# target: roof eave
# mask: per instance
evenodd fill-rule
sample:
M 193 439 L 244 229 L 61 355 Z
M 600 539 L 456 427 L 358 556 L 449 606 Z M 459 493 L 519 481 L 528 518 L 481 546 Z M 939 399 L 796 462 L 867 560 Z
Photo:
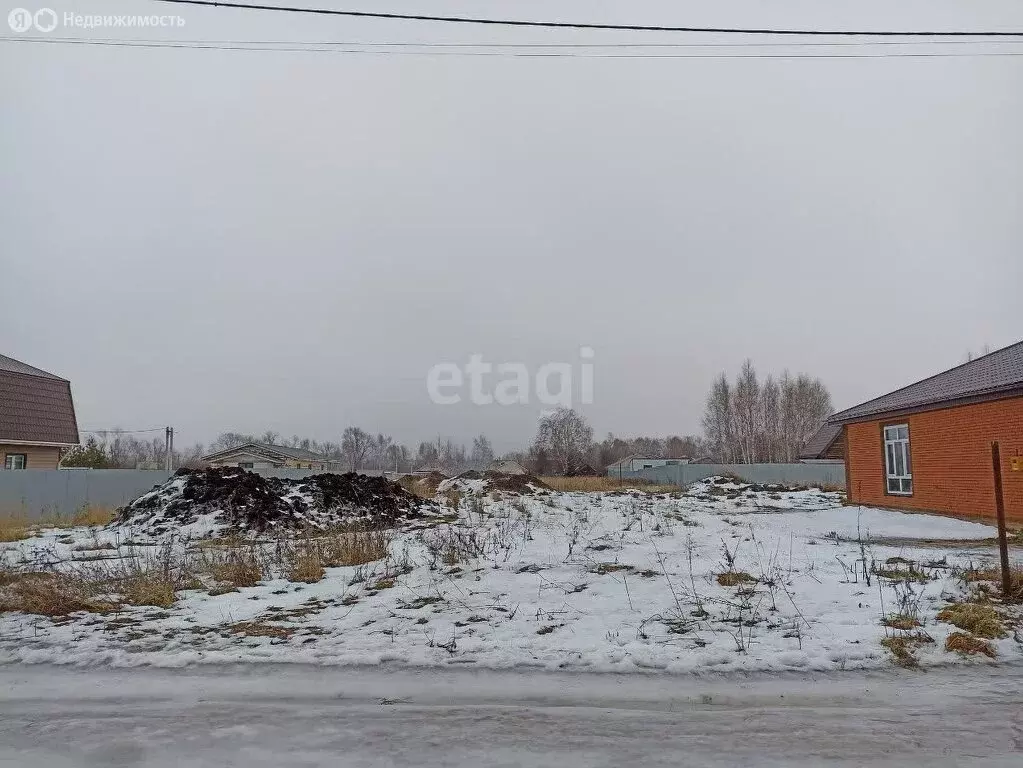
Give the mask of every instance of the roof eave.
M 1023 396 L 1023 383 L 1018 383 L 1009 387 L 965 396 L 925 402 L 901 408 L 876 411 L 842 416 L 855 408 L 835 414 L 828 419 L 829 423 L 840 425 L 869 421 L 886 420 L 922 412 L 931 411 Z
M 16 445 L 44 447 L 54 447 L 69 448 L 79 446 L 80 442 L 71 443 L 67 442 L 27 440 L 13 440 L 0 437 L 0 444 L 7 445 Z

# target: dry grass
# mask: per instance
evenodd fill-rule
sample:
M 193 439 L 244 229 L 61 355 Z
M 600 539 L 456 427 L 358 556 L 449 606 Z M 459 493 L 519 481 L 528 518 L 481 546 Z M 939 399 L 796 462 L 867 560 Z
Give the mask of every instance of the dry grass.
M 639 489 L 652 493 L 663 493 L 679 491 L 679 486 L 653 484 L 634 479 L 621 481 L 608 476 L 546 477 L 539 478 L 553 490 L 563 492 L 614 492 L 629 488 Z
M 964 632 L 953 632 L 948 637 L 945 644 L 945 651 L 953 651 L 965 656 L 975 655 L 980 653 L 992 658 L 996 658 L 996 651 L 990 642 L 973 636 Z
M 718 584 L 725 587 L 733 587 L 748 583 L 756 582 L 758 580 L 745 571 L 728 571 L 717 574 L 716 579 Z
M 933 638 L 922 632 L 911 635 L 903 635 L 892 637 L 885 637 L 879 643 L 891 653 L 898 665 L 910 668 L 917 667 L 919 663 L 916 652 L 922 645 L 934 642 Z
M 323 579 L 325 575 L 325 570 L 321 561 L 319 554 L 314 551 L 300 554 L 296 557 L 288 574 L 288 580 L 294 582 L 315 583 Z
M 404 476 L 398 480 L 398 484 L 407 491 L 425 500 L 433 500 L 440 482 L 446 479 L 440 474 L 423 477 L 417 476 Z
M 887 637 L 881 640 L 881 645 L 889 651 L 893 656 L 897 664 L 907 667 L 914 667 L 918 666 L 918 660 L 914 652 L 916 647 L 906 638 L 902 637 Z
M 933 578 L 923 571 L 917 568 L 914 563 L 908 563 L 906 568 L 899 568 L 897 564 L 893 565 L 886 564 L 882 566 L 875 563 L 871 565 L 871 572 L 876 576 L 894 581 L 908 581 L 922 584 L 931 581 Z
M 56 525 L 56 527 L 99 526 L 108 525 L 114 518 L 114 510 L 108 507 L 88 506 L 81 509 L 70 519 L 70 523 L 66 525 Z
M 634 570 L 632 566 L 627 564 L 607 562 L 600 563 L 590 569 L 590 572 L 600 575 L 605 575 L 622 571 L 629 571 Z
M 11 542 L 18 541 L 27 538 L 31 535 L 31 527 L 26 519 L 18 517 L 8 516 L 0 517 L 0 543 Z
M 998 585 L 1000 590 L 1002 580 L 1000 568 L 989 568 L 985 569 L 972 569 L 965 571 L 962 575 L 963 580 L 968 583 L 985 582 L 992 582 Z M 1010 568 L 1010 591 L 1008 595 L 1002 595 L 1003 599 L 1014 601 L 1023 601 L 1023 566 L 1016 566 Z
M 52 515 L 36 518 L 30 518 L 23 514 L 5 514 L 0 517 L 0 543 L 22 540 L 31 536 L 38 530 L 48 528 L 68 528 L 88 526 L 103 526 L 112 521 L 114 514 L 112 509 L 104 507 L 83 507 L 72 516 Z
M 938 613 L 936 618 L 940 621 L 949 623 L 960 629 L 965 630 L 979 637 L 990 638 L 1001 638 L 1007 635 L 1002 619 L 996 610 L 991 605 L 978 603 L 964 602 L 950 605 Z
M 264 558 L 257 544 L 240 540 L 228 540 L 221 546 L 200 548 L 195 566 L 199 571 L 207 574 L 220 584 L 226 584 L 236 588 L 255 586 L 266 577 Z
M 916 617 L 903 614 L 891 614 L 882 618 L 881 623 L 887 627 L 900 630 L 907 631 L 920 627 L 921 623 Z
M 297 631 L 295 628 L 283 627 L 266 623 L 257 619 L 252 621 L 242 621 L 228 626 L 228 631 L 234 634 L 250 637 L 267 637 L 275 639 L 288 639 Z
M 165 579 L 157 577 L 131 579 L 124 584 L 122 595 L 125 602 L 131 605 L 142 606 L 154 606 L 164 608 L 170 608 L 176 600 L 174 584 Z
M 38 615 L 54 617 L 82 611 L 98 613 L 105 613 L 116 609 L 116 605 L 108 601 L 96 599 L 88 583 L 73 576 L 47 573 L 26 573 L 12 579 L 9 574 L 5 579 L 8 583 L 0 589 L 0 612 L 15 611 Z
M 387 531 L 350 529 L 332 532 L 319 540 L 319 555 L 323 565 L 329 567 L 357 566 L 387 558 L 390 541 L 390 535 Z

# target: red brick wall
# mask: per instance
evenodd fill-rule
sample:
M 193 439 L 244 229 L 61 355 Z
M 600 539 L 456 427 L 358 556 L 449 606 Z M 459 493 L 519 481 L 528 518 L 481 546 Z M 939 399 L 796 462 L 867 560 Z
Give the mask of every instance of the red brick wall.
M 994 518 L 995 508 L 991 452 L 991 441 L 999 440 L 1002 460 L 1003 492 L 1007 519 L 1023 524 L 1023 471 L 1011 471 L 1011 456 L 1023 454 L 1023 397 L 924 412 L 900 418 L 850 424 L 846 426 L 848 496 L 855 503 Z M 886 495 L 882 425 L 908 422 L 913 479 L 913 496 Z

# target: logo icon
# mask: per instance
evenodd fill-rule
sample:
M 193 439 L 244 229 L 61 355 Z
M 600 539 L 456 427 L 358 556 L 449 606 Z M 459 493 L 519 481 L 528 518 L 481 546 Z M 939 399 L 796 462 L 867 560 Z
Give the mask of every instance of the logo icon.
M 24 33 L 29 31 L 34 27 L 39 31 L 45 33 L 51 32 L 57 27 L 58 21 L 56 12 L 48 8 L 43 8 L 33 13 L 23 8 L 15 8 L 8 14 L 8 25 L 15 33 Z
M 58 22 L 56 12 L 48 8 L 43 8 L 34 13 L 34 23 L 36 27 L 40 32 L 47 33 L 52 32 L 56 27 Z
M 8 14 L 8 22 L 11 29 L 17 33 L 23 33 L 29 31 L 33 25 L 33 18 L 31 12 L 23 8 L 15 8 Z

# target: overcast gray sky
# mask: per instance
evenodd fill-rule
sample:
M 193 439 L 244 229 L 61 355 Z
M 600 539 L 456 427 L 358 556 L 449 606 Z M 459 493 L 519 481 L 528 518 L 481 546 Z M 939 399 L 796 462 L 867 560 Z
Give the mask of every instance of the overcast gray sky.
M 762 373 L 788 368 L 822 377 L 840 409 L 961 362 L 967 350 L 1003 346 L 1023 337 L 1023 57 L 822 59 L 638 59 L 455 57 L 130 48 L 0 42 L 0 232 L 0 351 L 70 378 L 83 428 L 175 425 L 179 443 L 207 442 L 222 430 L 279 431 L 335 441 L 350 422 L 410 443 L 440 434 L 466 440 L 485 431 L 500 451 L 519 447 L 533 435 L 540 406 L 441 406 L 430 403 L 425 384 L 429 366 L 479 353 L 492 362 L 575 362 L 581 345 L 594 348 L 594 404 L 583 409 L 598 433 L 696 433 L 711 378 L 751 357 Z M 316 0 L 309 5 L 629 23 L 860 28 L 1023 29 L 1023 3 L 923 0 L 857 2 L 487 1 Z M 181 7 L 138 1 L 51 2 L 57 13 L 174 13 L 187 21 L 183 29 L 57 29 L 50 37 L 488 42 L 707 42 L 710 37 L 508 30 Z M 1 20 L 16 5 L 36 9 L 38 2 L 0 0 Z

